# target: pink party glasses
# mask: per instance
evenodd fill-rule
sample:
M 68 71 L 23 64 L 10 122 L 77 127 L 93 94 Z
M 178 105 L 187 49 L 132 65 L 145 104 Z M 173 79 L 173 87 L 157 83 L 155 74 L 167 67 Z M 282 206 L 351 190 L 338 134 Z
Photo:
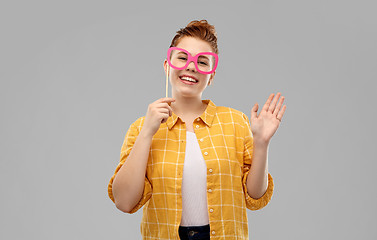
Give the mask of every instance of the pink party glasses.
M 210 74 L 216 71 L 218 60 L 218 54 L 211 52 L 201 52 L 193 56 L 186 50 L 181 48 L 173 47 L 169 47 L 167 54 L 167 59 L 170 66 L 175 69 L 180 70 L 186 69 L 191 61 L 193 62 L 198 72 L 204 74 Z

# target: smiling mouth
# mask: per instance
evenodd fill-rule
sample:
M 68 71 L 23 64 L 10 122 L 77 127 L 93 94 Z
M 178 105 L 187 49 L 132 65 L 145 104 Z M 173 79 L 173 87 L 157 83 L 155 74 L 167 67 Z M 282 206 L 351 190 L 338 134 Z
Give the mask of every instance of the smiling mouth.
M 196 83 L 199 81 L 195 79 L 187 76 L 180 76 L 182 77 L 178 77 L 184 82 L 192 83 Z

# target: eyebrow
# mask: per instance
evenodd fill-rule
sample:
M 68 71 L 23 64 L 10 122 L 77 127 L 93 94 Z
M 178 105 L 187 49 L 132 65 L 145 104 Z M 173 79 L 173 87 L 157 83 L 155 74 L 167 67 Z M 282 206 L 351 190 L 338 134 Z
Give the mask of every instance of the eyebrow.
M 207 56 L 205 56 L 201 55 L 201 56 L 198 57 L 200 58 L 204 58 L 210 60 Z
M 204 58 L 210 61 L 211 61 L 211 58 L 207 58 L 209 57 L 202 55 L 198 57 L 200 58 Z M 183 54 L 187 55 L 187 53 L 183 51 L 180 50 L 177 54 Z M 192 57 L 193 55 L 186 50 Z M 202 53 L 203 52 L 200 52 L 196 54 Z

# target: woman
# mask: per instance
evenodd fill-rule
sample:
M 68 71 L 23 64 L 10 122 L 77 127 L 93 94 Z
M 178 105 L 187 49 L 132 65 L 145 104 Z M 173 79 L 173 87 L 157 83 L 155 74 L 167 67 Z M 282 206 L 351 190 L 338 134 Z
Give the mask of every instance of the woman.
M 227 107 L 217 106 L 210 100 L 201 100 L 202 93 L 214 80 L 218 60 L 217 35 L 214 27 L 204 20 L 191 22 L 184 28 L 179 30 L 173 39 L 167 54 L 167 58 L 163 63 L 165 71 L 169 73 L 169 77 L 172 88 L 172 98 L 161 98 L 149 105 L 146 115 L 137 119 L 129 128 L 121 150 L 120 161 L 110 181 L 108 188 L 109 196 L 120 210 L 127 213 L 134 213 L 144 205 L 141 229 L 142 239 L 211 239 L 248 239 L 248 223 L 246 209 L 257 210 L 267 205 L 273 194 L 273 179 L 268 172 L 267 155 L 268 146 L 271 138 L 278 128 L 286 107 L 281 108 L 284 97 L 277 103 L 280 93 L 272 100 L 275 94 L 271 94 L 259 115 L 257 103 L 251 110 L 251 126 L 247 116 L 240 111 Z

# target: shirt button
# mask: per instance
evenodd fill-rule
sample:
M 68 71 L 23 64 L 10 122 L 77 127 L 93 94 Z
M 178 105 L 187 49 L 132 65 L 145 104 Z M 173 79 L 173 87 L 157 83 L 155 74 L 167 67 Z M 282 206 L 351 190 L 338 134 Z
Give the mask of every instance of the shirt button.
M 213 209 L 210 209 L 210 212 L 213 212 Z
M 208 189 L 208 193 L 209 191 L 211 194 L 212 190 L 213 189 Z
M 204 155 L 208 155 L 208 152 L 204 152 Z
M 199 128 L 199 125 L 196 125 L 196 128 Z
M 208 169 L 210 170 L 208 171 L 212 173 L 214 171 L 212 169 Z
M 215 231 L 212 231 L 212 234 L 215 235 Z
M 203 142 L 203 139 L 200 139 L 201 142 Z
M 200 118 L 195 119 L 198 121 L 200 121 Z

